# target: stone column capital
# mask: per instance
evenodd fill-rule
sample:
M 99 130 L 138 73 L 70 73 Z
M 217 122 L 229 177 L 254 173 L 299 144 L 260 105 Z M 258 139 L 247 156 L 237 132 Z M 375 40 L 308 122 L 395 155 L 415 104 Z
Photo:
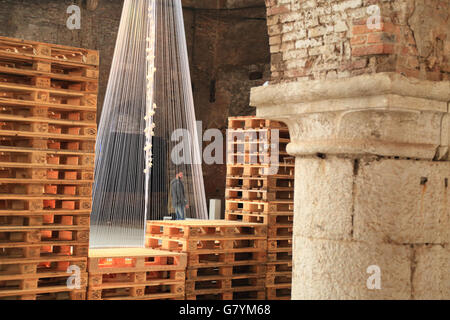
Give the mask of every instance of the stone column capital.
M 437 82 L 408 78 L 396 73 L 380 73 L 341 79 L 292 82 L 253 88 L 251 95 L 251 105 L 257 108 L 257 117 L 283 121 L 289 126 L 292 141 L 288 148 L 288 152 L 297 156 L 318 154 L 367 155 L 392 156 L 410 158 L 448 160 L 448 151 L 450 136 L 450 118 L 449 113 L 450 91 L 450 81 Z

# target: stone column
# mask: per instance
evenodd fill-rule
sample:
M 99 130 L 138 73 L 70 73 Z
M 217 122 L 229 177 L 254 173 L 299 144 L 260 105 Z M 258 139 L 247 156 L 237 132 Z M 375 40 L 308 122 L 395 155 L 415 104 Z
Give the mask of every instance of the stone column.
M 271 33 L 273 81 L 270 85 L 252 89 L 251 104 L 257 108 L 257 116 L 286 122 L 290 129 L 292 142 L 287 151 L 296 156 L 293 287 L 293 299 L 450 299 L 450 158 L 449 154 L 450 136 L 450 83 L 447 79 L 450 72 L 450 32 L 449 7 L 441 1 L 404 1 L 400 0 L 370 1 L 321 1 L 269 0 L 268 5 L 269 29 Z M 382 24 L 379 29 L 366 28 L 371 14 L 367 10 L 369 4 L 379 4 Z M 333 56 L 338 48 L 342 48 L 342 58 Z M 413 32 L 419 25 L 427 31 Z M 380 41 L 377 50 L 370 41 Z

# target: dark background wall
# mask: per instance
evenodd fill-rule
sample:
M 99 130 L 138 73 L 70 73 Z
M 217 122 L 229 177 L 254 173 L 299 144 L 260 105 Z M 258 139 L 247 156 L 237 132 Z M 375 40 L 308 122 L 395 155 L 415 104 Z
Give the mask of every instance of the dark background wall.
M 270 76 L 270 56 L 266 20 L 265 0 L 183 0 L 185 23 L 197 119 L 203 121 L 203 129 L 216 128 L 226 131 L 228 116 L 247 115 L 254 114 L 254 110 L 249 107 L 250 88 L 264 83 Z M 97 8 L 91 11 L 87 7 L 87 0 L 0 0 L 0 35 L 4 36 L 99 50 L 101 59 L 100 70 L 99 103 L 100 114 L 107 85 L 123 4 L 123 0 L 92 0 L 98 3 Z M 224 198 L 226 165 L 204 166 L 205 185 L 207 198 Z M 65 10 L 72 4 L 79 5 L 82 11 L 81 30 L 70 31 L 66 26 L 68 15 Z

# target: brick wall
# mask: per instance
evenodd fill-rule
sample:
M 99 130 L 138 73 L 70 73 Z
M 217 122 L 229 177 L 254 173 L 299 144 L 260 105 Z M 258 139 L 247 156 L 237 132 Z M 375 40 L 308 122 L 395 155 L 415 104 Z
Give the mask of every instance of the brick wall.
M 377 72 L 397 72 L 413 77 L 437 81 L 450 79 L 450 41 L 449 37 L 450 23 L 450 2 L 439 0 L 266 0 L 270 41 L 270 48 L 272 56 L 272 78 L 274 82 L 308 79 L 331 79 Z M 372 17 L 377 15 L 375 11 L 370 11 L 369 6 L 377 5 L 379 9 L 380 25 Z M 423 17 L 434 17 L 434 19 L 423 19 Z

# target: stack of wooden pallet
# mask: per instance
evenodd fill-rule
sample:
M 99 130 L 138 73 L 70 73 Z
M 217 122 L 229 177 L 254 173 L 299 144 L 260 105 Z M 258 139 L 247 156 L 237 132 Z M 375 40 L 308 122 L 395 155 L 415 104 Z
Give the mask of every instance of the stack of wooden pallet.
M 226 219 L 232 221 L 239 221 L 261 223 L 268 226 L 268 250 L 266 286 L 267 290 L 267 299 L 272 300 L 290 299 L 291 293 L 292 271 L 292 247 L 294 192 L 294 176 L 295 164 L 294 159 L 287 154 L 286 148 L 290 140 L 288 129 L 283 123 L 250 117 L 229 118 L 228 155 L 226 201 Z M 269 167 L 275 167 L 274 171 L 269 170 Z
M 0 299 L 85 299 L 87 280 L 86 272 L 88 251 L 92 184 L 95 155 L 99 52 L 34 42 L 28 42 L 0 37 Z M 67 271 L 71 265 L 81 278 L 80 290 L 70 290 L 66 283 L 70 275 Z
M 185 292 L 185 274 L 187 259 L 186 254 L 165 251 L 141 248 L 130 248 L 126 249 L 90 249 L 88 267 L 89 275 L 88 300 L 183 300 Z
M 147 246 L 151 248 L 187 253 L 188 259 L 186 278 L 186 300 L 230 300 L 265 299 L 265 283 L 266 271 L 265 267 L 267 251 L 267 227 L 259 224 L 224 221 L 207 221 L 189 220 L 187 221 L 154 221 L 148 222 L 147 231 Z

